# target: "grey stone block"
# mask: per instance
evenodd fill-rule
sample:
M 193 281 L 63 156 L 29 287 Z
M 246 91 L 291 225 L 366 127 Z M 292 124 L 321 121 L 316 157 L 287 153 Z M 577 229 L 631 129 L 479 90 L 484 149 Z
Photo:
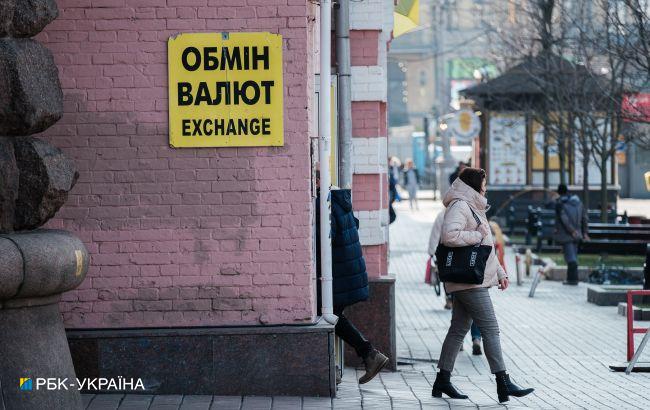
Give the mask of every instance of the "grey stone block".
M 650 320 L 650 308 L 642 308 L 638 306 L 633 305 L 632 309 L 633 315 L 633 319 L 636 321 L 645 321 Z M 627 302 L 622 302 L 618 304 L 618 314 L 624 317 L 627 317 Z
M 79 239 L 64 231 L 54 230 L 39 230 L 37 231 L 0 235 L 0 245 L 8 251 L 0 253 L 0 294 L 12 295 L 13 299 L 4 301 L 4 307 L 15 307 L 29 305 L 35 305 L 37 301 L 26 303 L 21 303 L 23 299 L 44 297 L 58 294 L 76 288 L 84 279 L 88 269 L 89 256 L 84 245 Z M 20 281 L 17 281 L 16 274 L 12 267 L 19 267 Z M 22 266 L 17 260 L 16 248 L 21 256 Z M 8 241 L 13 245 L 15 250 L 9 246 Z
M 19 175 L 18 168 L 15 161 L 13 142 L 8 138 L 0 137 L 0 174 L 3 178 L 0 178 L 0 232 L 13 230 L 14 221 L 15 205 L 18 193 Z
M 20 173 L 18 193 L 14 215 L 14 231 L 34 229 L 41 226 L 54 216 L 67 199 L 68 193 L 74 186 L 79 176 L 73 161 L 69 159 L 57 148 L 42 140 L 29 137 L 14 140 L 15 159 Z
M 145 393 L 162 394 L 241 395 L 312 395 L 329 396 L 334 393 L 334 372 L 333 329 L 331 325 L 318 324 L 310 326 L 259 326 L 227 328 L 127 329 L 82 330 L 69 330 L 68 335 L 78 377 L 117 377 L 142 378 L 145 386 Z M 164 406 L 170 403 L 152 402 L 152 408 L 156 405 Z
M 120 404 L 122 399 L 123 399 L 123 395 L 119 394 L 99 394 L 94 396 L 93 400 L 92 400 L 86 410 L 116 410 Z
M 367 301 L 350 306 L 345 311 L 346 316 L 364 335 L 377 349 L 389 357 L 389 363 L 386 367 L 387 370 L 397 370 L 397 353 L 395 311 L 395 277 L 383 277 L 381 278 L 369 278 L 370 296 Z M 352 347 L 345 344 L 345 363 L 349 366 L 363 366 L 363 363 Z
M 0 301 L 14 297 L 23 281 L 23 258 L 19 248 L 11 240 L 4 238 L 0 238 Z
M 6 409 L 18 410 L 49 409 L 83 409 L 79 391 L 75 388 L 47 390 L 42 386 L 38 389 L 36 378 L 56 378 L 74 380 L 75 374 L 60 313 L 56 304 L 35 307 L 12 309 L 0 309 L 0 380 L 2 403 Z M 19 378 L 32 378 L 32 391 L 22 391 L 19 387 Z
M 628 290 L 637 290 L 642 288 L 641 284 L 637 286 L 633 285 L 589 285 L 587 292 L 587 301 L 600 306 L 618 306 L 619 303 L 626 301 Z
M 58 15 L 58 9 L 55 0 L 0 0 L 0 36 L 21 37 L 31 37 L 42 31 L 44 27 L 55 19 Z
M 214 396 L 211 408 L 211 410 L 240 410 L 241 405 L 242 401 L 242 397 L 236 396 Z
M 183 397 L 182 395 L 156 395 L 153 400 L 152 405 L 172 405 L 179 406 L 182 401 Z
M 0 135 L 15 136 L 25 136 L 43 131 L 60 119 L 63 111 L 63 97 L 58 76 L 58 71 L 51 53 L 48 49 L 34 40 L 13 38 L 0 38 L 0 97 Z

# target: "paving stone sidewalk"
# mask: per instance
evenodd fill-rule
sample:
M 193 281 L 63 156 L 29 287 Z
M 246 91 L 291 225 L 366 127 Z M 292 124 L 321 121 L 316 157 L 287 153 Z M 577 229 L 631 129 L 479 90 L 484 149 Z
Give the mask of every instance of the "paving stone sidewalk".
M 117 409 L 184 409 L 373 409 L 525 408 L 544 409 L 650 409 L 650 374 L 634 373 L 628 376 L 610 371 L 607 365 L 625 360 L 625 319 L 617 315 L 615 307 L 599 307 L 586 303 L 586 286 L 566 287 L 556 282 L 541 282 L 534 299 L 528 298 L 529 278 L 520 288 L 514 284 L 505 293 L 495 289 L 491 293 L 499 321 L 505 358 L 509 372 L 517 383 L 536 388 L 536 392 L 522 399 L 514 398 L 504 407 L 496 399 L 496 389 L 485 358 L 471 355 L 469 337 L 465 343 L 465 350 L 459 354 L 453 379 L 460 389 L 470 396 L 470 400 L 435 399 L 431 397 L 431 386 L 435 377 L 435 366 L 450 319 L 450 312 L 443 309 L 444 299 L 436 296 L 432 288 L 422 284 L 429 231 L 436 213 L 442 208 L 439 202 L 420 200 L 420 211 L 409 211 L 406 203 L 397 204 L 398 219 L 390 228 L 390 272 L 397 277 L 398 372 L 383 372 L 370 383 L 360 386 L 355 381 L 364 372 L 360 369 L 346 368 L 336 398 L 284 397 L 157 396 L 131 395 L 84 395 L 85 408 L 94 410 Z M 508 253 L 508 269 L 514 277 L 513 255 Z M 640 361 L 650 362 L 650 352 L 645 352 Z

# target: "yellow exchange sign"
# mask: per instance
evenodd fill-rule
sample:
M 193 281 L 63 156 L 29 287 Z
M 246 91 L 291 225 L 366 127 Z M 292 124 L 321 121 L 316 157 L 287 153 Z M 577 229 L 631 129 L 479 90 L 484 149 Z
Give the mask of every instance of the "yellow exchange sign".
M 170 146 L 175 147 L 271 146 L 282 146 L 284 142 L 283 122 L 282 35 L 267 33 L 188 33 L 171 37 L 168 42 L 169 96 L 169 120 Z

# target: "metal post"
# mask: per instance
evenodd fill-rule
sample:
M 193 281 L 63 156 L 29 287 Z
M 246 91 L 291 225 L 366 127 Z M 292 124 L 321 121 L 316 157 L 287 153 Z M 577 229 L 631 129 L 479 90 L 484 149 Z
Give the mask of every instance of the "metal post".
M 330 191 L 331 179 L 330 175 L 331 111 L 331 0 L 321 0 L 320 7 L 320 60 L 319 125 L 320 202 L 320 225 L 322 301 L 322 316 L 327 322 L 334 325 L 338 319 L 333 313 L 332 251 L 330 233 L 331 229 L 330 222 Z
M 632 371 L 640 356 L 644 350 L 647 344 L 650 339 L 650 331 L 647 331 L 638 348 L 628 365 L 625 372 L 629 375 Z
M 339 183 L 342 188 L 351 189 L 353 178 L 352 149 L 352 129 L 351 106 L 351 69 L 350 44 L 349 33 L 350 29 L 349 16 L 349 0 L 339 0 L 336 15 L 336 55 L 338 79 L 338 135 L 339 157 L 338 172 L 339 170 Z
M 523 280 L 522 282 L 521 263 L 521 258 L 519 254 L 515 254 L 516 270 L 516 277 L 517 285 L 521 287 Z
M 632 358 L 634 350 L 634 343 L 633 320 L 633 301 L 632 292 L 628 290 L 627 295 L 627 304 L 626 308 L 627 310 L 626 314 L 627 324 L 627 361 L 629 362 Z

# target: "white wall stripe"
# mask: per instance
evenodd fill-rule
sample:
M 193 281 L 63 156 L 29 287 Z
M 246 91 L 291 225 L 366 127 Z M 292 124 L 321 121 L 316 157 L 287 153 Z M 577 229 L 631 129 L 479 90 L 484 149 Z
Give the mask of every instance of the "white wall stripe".
M 355 211 L 354 214 L 359 220 L 359 233 L 361 245 L 380 245 L 388 242 L 388 211 L 386 208 L 381 210 L 369 211 Z

